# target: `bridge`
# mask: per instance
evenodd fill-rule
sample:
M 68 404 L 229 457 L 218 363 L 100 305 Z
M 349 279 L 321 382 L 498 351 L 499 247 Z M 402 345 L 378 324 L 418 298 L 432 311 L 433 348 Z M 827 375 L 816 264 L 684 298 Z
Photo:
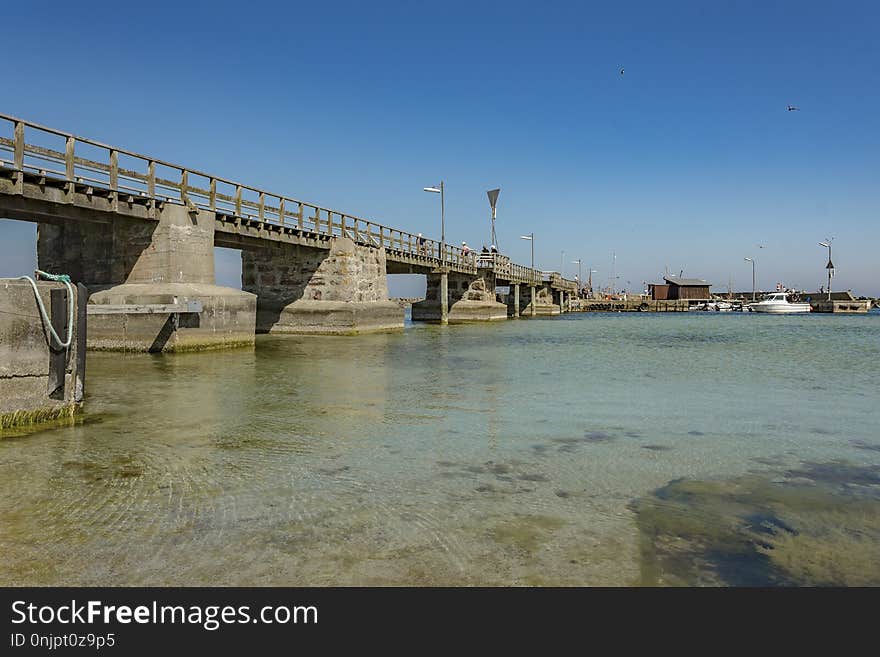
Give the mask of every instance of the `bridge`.
M 413 305 L 412 318 L 417 321 L 462 322 L 565 312 L 577 290 L 577 282 L 511 262 L 504 254 L 464 253 L 460 248 L 352 215 L 6 115 L 0 113 L 0 217 L 38 223 L 37 253 L 40 270 L 66 274 L 88 288 L 89 348 L 161 351 L 212 348 L 254 343 L 254 332 L 346 334 L 403 328 L 403 310 L 387 296 L 387 274 L 420 273 L 427 275 L 426 300 Z M 213 246 L 240 249 L 242 256 L 242 290 L 215 285 Z M 508 304 L 498 302 L 495 287 L 509 286 Z

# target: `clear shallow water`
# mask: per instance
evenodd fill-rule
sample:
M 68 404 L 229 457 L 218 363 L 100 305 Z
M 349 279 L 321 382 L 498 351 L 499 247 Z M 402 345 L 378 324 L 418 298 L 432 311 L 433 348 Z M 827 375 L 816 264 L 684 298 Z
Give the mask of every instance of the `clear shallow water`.
M 678 479 L 721 480 L 765 473 L 773 478 L 807 463 L 845 462 L 861 466 L 880 466 L 880 316 L 778 316 L 691 314 L 586 314 L 476 326 L 410 326 L 404 333 L 354 337 L 259 337 L 256 350 L 168 356 L 89 354 L 87 411 L 81 424 L 0 440 L 0 584 L 143 585 L 252 584 L 256 585 L 507 584 L 627 585 L 643 581 L 644 550 L 633 502 Z

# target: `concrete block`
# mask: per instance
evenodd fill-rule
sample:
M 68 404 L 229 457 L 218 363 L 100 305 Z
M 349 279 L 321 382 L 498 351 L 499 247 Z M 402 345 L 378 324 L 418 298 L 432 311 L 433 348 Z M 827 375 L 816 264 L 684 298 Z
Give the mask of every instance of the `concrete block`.
M 273 309 L 261 306 L 257 316 L 257 331 L 261 333 L 290 334 L 350 335 L 363 333 L 402 330 L 404 326 L 404 309 L 398 304 L 392 301 L 344 302 L 301 299 L 281 308 Z
M 83 344 L 81 336 L 85 321 L 84 309 L 77 307 L 81 296 L 75 287 L 73 299 L 67 299 L 67 289 L 62 283 L 38 282 L 39 295 L 52 322 L 62 339 L 66 339 L 68 302 L 74 305 L 74 321 L 73 340 L 69 349 L 60 349 L 51 337 L 39 311 L 33 289 L 28 282 L 9 279 L 0 279 L 0 429 L 70 417 L 80 410 L 83 397 L 85 361 L 82 352 Z M 59 295 L 54 305 L 51 298 L 54 289 Z
M 88 333 L 88 348 L 100 350 L 161 352 L 177 352 L 253 346 L 255 338 L 256 312 L 256 296 L 250 293 L 214 285 L 178 283 L 159 283 L 155 284 L 125 284 L 95 291 L 90 295 L 89 304 L 119 305 L 124 304 L 175 304 L 197 301 L 202 303 L 202 312 L 196 313 L 92 315 Z

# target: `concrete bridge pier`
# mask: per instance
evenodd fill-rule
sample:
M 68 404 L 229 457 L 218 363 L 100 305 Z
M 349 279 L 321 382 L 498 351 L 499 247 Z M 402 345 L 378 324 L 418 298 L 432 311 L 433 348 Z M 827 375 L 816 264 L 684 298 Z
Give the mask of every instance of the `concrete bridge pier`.
M 540 286 L 529 286 L 527 295 L 524 300 L 526 307 L 526 314 L 530 316 L 544 316 L 559 315 L 561 311 L 560 306 L 555 303 L 554 294 L 552 289 L 549 285 L 545 284 Z
M 197 350 L 253 345 L 256 299 L 252 294 L 214 284 L 214 217 L 212 213 L 169 203 L 156 206 L 154 218 L 148 220 L 95 211 L 87 214 L 87 220 L 56 220 L 38 225 L 38 267 L 44 271 L 70 274 L 72 279 L 87 285 L 89 324 L 86 344 L 91 349 L 162 352 Z
M 440 275 L 439 300 L 440 302 L 440 324 L 448 324 L 449 306 L 448 279 L 448 272 L 444 271 Z
M 556 303 L 556 296 L 553 288 L 550 283 L 545 282 L 537 291 L 537 314 L 542 315 L 554 316 L 561 314 L 561 306 Z
M 520 307 L 520 284 L 511 284 L 510 287 L 512 288 L 513 298 L 513 317 L 520 317 L 521 310 Z
M 444 323 L 458 323 L 480 321 L 495 321 L 507 318 L 507 305 L 498 302 L 495 292 L 495 278 L 491 275 L 477 275 L 454 272 L 445 272 L 437 270 L 427 275 L 426 300 L 412 305 L 412 320 L 417 321 L 430 321 Z
M 566 302 L 566 292 L 563 290 L 559 290 L 558 293 L 559 306 L 560 310 L 560 314 L 563 314 L 569 311 Z
M 388 299 L 385 249 L 358 245 L 350 238 L 334 237 L 329 239 L 329 249 L 285 243 L 250 244 L 242 250 L 242 287 L 257 296 L 257 333 L 319 334 L 346 335 L 404 329 L 404 309 Z

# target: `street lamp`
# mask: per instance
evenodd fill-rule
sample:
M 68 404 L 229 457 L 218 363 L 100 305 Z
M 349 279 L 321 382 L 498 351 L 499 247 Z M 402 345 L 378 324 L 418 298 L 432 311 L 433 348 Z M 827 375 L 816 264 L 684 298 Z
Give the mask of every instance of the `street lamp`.
M 441 264 L 445 261 L 445 210 L 444 187 L 444 183 L 441 179 L 439 186 L 425 187 L 422 191 L 440 194 L 441 204 L 441 252 L 440 256 Z
M 611 284 L 612 288 L 611 293 L 613 296 L 615 293 L 616 280 L 617 276 L 615 275 L 616 269 L 616 253 L 612 252 L 612 267 Z
M 592 298 L 593 289 L 592 286 L 592 273 L 598 273 L 598 270 L 595 270 L 590 267 L 588 275 L 588 286 L 589 292 Z
M 582 285 L 581 278 L 581 266 L 582 260 L 578 259 L 573 261 L 572 260 L 572 264 L 578 264 L 578 279 L 577 277 L 578 285 L 578 297 L 580 297 L 581 289 Z
M 527 240 L 531 242 L 531 269 L 534 270 L 534 233 L 530 233 L 529 235 L 523 235 L 519 237 L 522 239 Z
M 834 273 L 834 268 L 831 255 L 831 243 L 834 238 L 830 238 L 826 241 L 820 242 L 819 245 L 828 249 L 828 261 L 826 268 L 828 275 L 828 301 L 832 300 L 831 291 L 832 280 Z
M 749 257 L 745 257 L 744 260 L 752 263 L 752 301 L 754 302 L 756 298 L 755 295 L 755 290 L 756 286 L 755 281 L 756 281 L 755 274 L 755 262 L 754 258 Z
M 528 235 L 523 235 L 519 238 L 530 241 L 531 249 L 531 280 L 532 284 L 530 285 L 531 293 L 530 305 L 531 309 L 531 314 L 534 318 L 536 314 L 537 299 L 536 301 L 536 290 L 537 282 L 534 267 L 534 234 L 533 232 Z

